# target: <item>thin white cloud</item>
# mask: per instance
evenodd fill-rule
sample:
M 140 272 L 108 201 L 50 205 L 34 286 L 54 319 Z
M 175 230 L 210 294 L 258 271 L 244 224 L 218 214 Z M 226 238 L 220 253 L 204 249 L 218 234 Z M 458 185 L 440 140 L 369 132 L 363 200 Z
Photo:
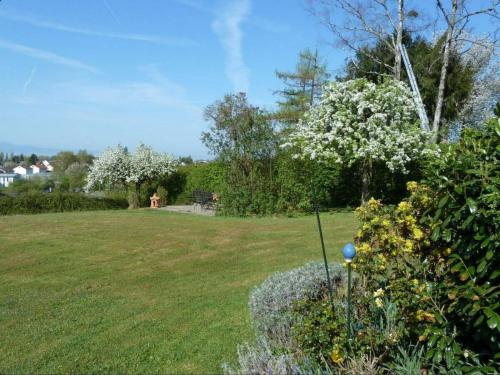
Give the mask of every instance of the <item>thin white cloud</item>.
M 69 58 L 47 51 L 15 43 L 0 39 L 0 48 L 2 48 L 18 53 L 55 64 L 72 68 L 76 69 L 85 70 L 94 73 L 100 72 L 96 68 L 74 59 Z
M 250 12 L 250 0 L 241 0 L 239 1 L 231 1 L 217 16 L 211 26 L 218 37 L 226 52 L 226 73 L 233 86 L 235 91 L 247 92 L 250 84 L 249 77 L 250 73 L 249 69 L 245 64 L 242 51 L 242 42 L 243 34 L 241 28 L 241 23 L 246 20 Z
M 30 74 L 25 82 L 23 86 L 23 95 L 25 95 L 27 91 L 28 88 L 32 82 L 35 76 L 35 75 L 37 68 L 38 67 L 34 66 L 30 73 Z
M 101 31 L 84 28 L 73 27 L 58 23 L 41 20 L 37 18 L 4 13 L 5 12 L 0 12 L 0 17 L 12 21 L 25 23 L 30 25 L 36 27 L 77 34 L 109 38 L 126 40 L 144 42 L 163 45 L 182 46 L 197 46 L 198 44 L 191 39 L 178 37 L 167 37 L 147 34 L 121 33 Z
M 248 25 L 249 25 L 267 32 L 276 33 L 287 33 L 291 31 L 290 26 L 281 23 L 276 21 L 261 17 L 257 16 L 252 16 L 252 18 L 247 20 Z M 170 0 L 172 1 L 200 12 L 216 16 L 219 13 L 213 9 L 215 8 L 209 6 L 205 6 L 204 3 L 198 0 Z

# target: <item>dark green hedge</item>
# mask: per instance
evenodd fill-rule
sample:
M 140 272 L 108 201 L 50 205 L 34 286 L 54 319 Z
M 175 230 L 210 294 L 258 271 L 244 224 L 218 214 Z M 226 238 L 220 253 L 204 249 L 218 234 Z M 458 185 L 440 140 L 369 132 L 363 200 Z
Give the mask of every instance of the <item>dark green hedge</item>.
M 0 196 L 0 215 L 25 214 L 34 214 L 52 212 L 79 211 L 117 209 L 124 209 L 128 207 L 127 199 L 109 198 L 99 198 L 77 193 L 67 193 L 56 192 L 52 193 L 32 193 L 22 194 L 15 196 Z

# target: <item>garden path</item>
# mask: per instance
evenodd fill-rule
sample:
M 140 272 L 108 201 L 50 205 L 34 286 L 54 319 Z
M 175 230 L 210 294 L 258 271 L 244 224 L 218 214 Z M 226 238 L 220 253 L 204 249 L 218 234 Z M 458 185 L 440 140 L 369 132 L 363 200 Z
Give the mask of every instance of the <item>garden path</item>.
M 208 216 L 215 216 L 215 210 L 207 210 L 202 208 L 198 205 L 168 205 L 170 206 L 165 206 L 158 209 L 174 212 L 193 214 Z

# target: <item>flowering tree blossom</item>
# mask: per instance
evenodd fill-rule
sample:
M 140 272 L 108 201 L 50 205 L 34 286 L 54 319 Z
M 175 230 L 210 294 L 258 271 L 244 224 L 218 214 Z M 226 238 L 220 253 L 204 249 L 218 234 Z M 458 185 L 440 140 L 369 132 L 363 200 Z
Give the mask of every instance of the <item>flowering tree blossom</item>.
M 102 187 L 111 187 L 119 185 L 125 186 L 130 185 L 134 186 L 137 190 L 141 183 L 152 180 L 157 177 L 167 175 L 173 173 L 176 168 L 176 161 L 171 155 L 162 153 L 155 152 L 152 148 L 141 143 L 134 154 L 130 154 L 123 146 L 119 145 L 115 148 L 109 148 L 98 158 L 94 162 L 90 169 L 87 179 L 86 191 L 93 190 Z
M 135 153 L 130 156 L 130 173 L 127 178 L 127 182 L 140 185 L 142 183 L 151 180 L 160 176 L 168 175 L 174 172 L 176 168 L 176 163 L 171 155 L 168 154 L 155 152 L 152 148 L 141 143 L 137 148 Z
M 86 191 L 95 190 L 102 187 L 110 187 L 120 185 L 126 185 L 128 176 L 130 175 L 130 169 L 131 165 L 130 160 L 130 156 L 127 151 L 123 146 L 119 145 L 115 148 L 108 147 L 101 156 L 95 159 L 88 173 Z
M 290 136 L 285 146 L 297 146 L 301 151 L 296 157 L 308 158 L 327 163 L 346 163 L 350 165 L 357 161 L 362 161 L 363 177 L 362 202 L 370 198 L 368 189 L 371 179 L 372 161 L 382 162 L 392 171 L 399 170 L 407 174 L 406 165 L 427 150 L 427 136 L 420 128 L 417 114 L 411 91 L 404 83 L 397 81 L 390 81 L 377 85 L 364 79 L 358 79 L 344 82 L 334 82 L 326 87 L 320 102 L 317 106 L 313 107 Z

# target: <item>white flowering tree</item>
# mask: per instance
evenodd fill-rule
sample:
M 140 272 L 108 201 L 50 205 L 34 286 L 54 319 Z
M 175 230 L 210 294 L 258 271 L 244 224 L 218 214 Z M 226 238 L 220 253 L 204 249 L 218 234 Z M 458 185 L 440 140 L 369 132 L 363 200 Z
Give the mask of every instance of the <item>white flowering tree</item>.
M 359 79 L 343 82 L 333 82 L 326 87 L 319 104 L 313 107 L 290 136 L 285 146 L 298 146 L 300 153 L 296 157 L 312 159 L 324 163 L 352 164 L 359 161 L 363 171 L 362 202 L 369 200 L 369 187 L 371 182 L 373 161 L 383 162 L 393 172 L 397 170 L 407 173 L 407 164 L 428 150 L 427 142 L 428 136 L 421 130 L 411 91 L 405 84 L 399 81 L 390 81 L 377 85 L 364 79 Z
M 176 170 L 177 162 L 172 156 L 168 154 L 155 152 L 152 148 L 141 143 L 137 148 L 135 154 L 130 154 L 123 146 L 119 145 L 115 148 L 107 148 L 100 157 L 96 159 L 90 169 L 87 179 L 86 191 L 94 190 L 105 187 L 126 186 L 134 187 L 136 194 L 141 184 L 172 173 Z

